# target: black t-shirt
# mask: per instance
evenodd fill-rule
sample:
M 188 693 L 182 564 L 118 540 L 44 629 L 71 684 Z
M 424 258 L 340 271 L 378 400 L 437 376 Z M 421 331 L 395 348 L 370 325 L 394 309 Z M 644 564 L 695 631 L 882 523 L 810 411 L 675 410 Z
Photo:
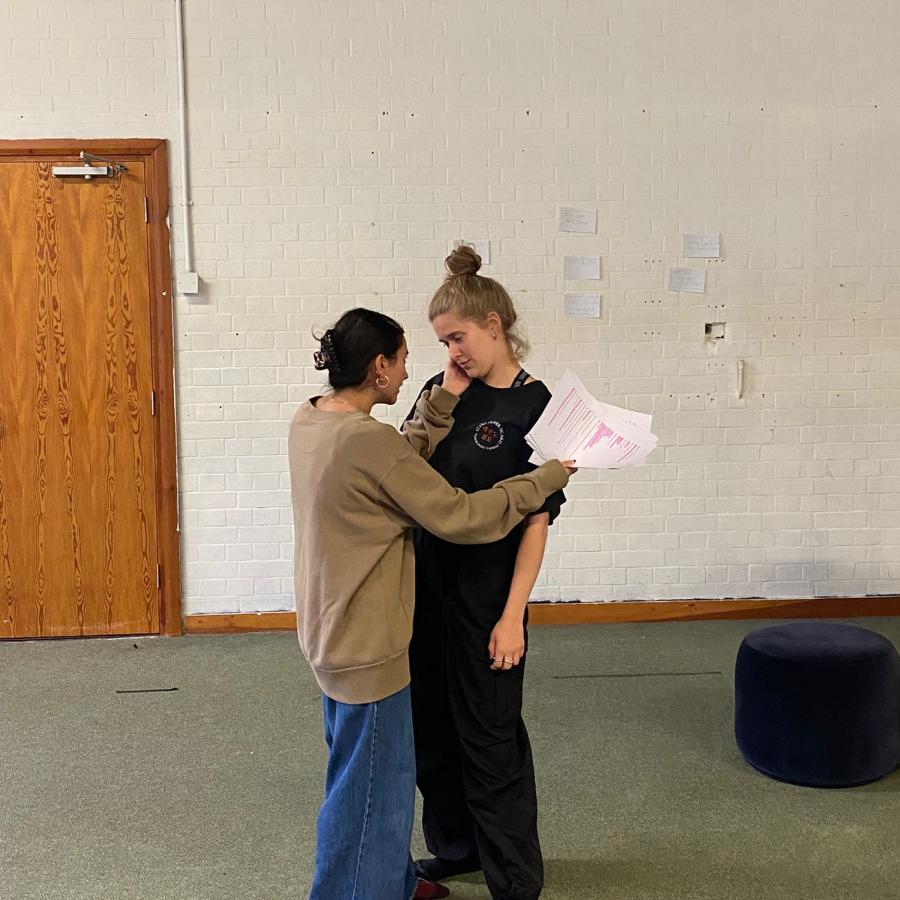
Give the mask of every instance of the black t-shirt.
M 533 452 L 524 439 L 542 413 L 550 399 L 550 392 L 542 382 L 536 381 L 510 388 L 494 388 L 475 378 L 462 395 L 454 411 L 454 425 L 449 435 L 439 444 L 429 462 L 451 485 L 469 493 L 489 488 L 499 481 L 531 471 L 536 467 L 527 461 Z M 484 545 L 453 545 L 420 530 L 416 534 L 417 567 L 427 567 L 427 581 L 435 588 L 457 588 L 461 594 L 495 595 L 505 603 L 514 570 L 521 534 L 520 525 L 501 541 Z M 552 495 L 538 512 L 548 512 L 551 523 L 558 515 L 566 496 L 560 490 Z M 427 381 L 422 391 L 443 382 L 441 373 Z

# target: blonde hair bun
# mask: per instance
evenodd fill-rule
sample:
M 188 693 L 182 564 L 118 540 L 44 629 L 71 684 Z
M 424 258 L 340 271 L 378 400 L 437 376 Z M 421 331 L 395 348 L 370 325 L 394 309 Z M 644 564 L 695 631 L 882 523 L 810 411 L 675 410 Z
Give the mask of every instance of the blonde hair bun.
M 467 275 L 476 275 L 482 264 L 482 260 L 479 254 L 470 246 L 463 244 L 455 248 L 445 260 L 445 266 L 450 276 Z

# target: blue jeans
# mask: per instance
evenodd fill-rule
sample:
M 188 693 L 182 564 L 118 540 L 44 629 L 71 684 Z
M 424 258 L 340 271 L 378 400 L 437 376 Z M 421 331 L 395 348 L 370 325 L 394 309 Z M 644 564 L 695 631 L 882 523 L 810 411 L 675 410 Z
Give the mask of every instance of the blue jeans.
M 365 704 L 345 704 L 323 696 L 324 735 L 329 749 L 324 798 L 317 821 L 316 865 L 310 900 L 410 900 L 416 881 L 409 851 L 414 814 L 415 763 L 409 686 L 385 699 Z

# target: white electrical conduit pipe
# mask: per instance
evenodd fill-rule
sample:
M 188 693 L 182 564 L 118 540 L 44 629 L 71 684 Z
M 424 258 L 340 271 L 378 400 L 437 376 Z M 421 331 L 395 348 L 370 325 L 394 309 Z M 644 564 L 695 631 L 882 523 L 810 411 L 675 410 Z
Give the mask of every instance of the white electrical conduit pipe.
M 177 59 L 180 137 L 181 199 L 184 248 L 184 272 L 193 273 L 193 263 L 191 239 L 191 218 L 188 164 L 187 127 L 184 34 L 183 25 L 183 0 L 175 0 L 175 12 Z

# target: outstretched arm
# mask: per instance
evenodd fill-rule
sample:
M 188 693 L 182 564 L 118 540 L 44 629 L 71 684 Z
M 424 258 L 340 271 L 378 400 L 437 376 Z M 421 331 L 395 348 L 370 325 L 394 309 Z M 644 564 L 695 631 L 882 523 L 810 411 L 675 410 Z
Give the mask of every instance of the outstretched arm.
M 410 525 L 418 524 L 439 538 L 456 544 L 473 544 L 490 543 L 501 539 L 528 514 L 540 508 L 548 496 L 565 486 L 573 469 L 554 459 L 531 472 L 501 481 L 492 488 L 469 494 L 450 485 L 420 457 L 409 453 L 395 464 L 380 484 L 385 503 L 406 519 Z

